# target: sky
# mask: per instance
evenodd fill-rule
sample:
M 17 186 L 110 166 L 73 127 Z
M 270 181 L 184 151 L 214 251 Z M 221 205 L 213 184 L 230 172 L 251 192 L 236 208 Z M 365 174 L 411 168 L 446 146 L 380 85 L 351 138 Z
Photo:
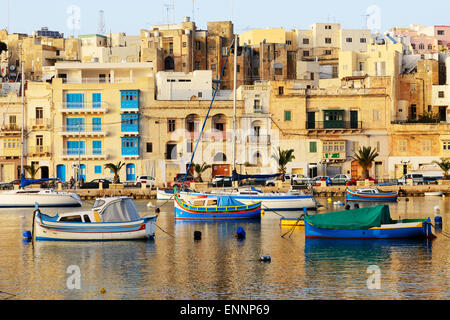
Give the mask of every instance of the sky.
M 65 36 L 98 33 L 100 10 L 104 11 L 104 29 L 106 33 L 124 32 L 128 35 L 139 35 L 141 29 L 147 29 L 153 25 L 172 23 L 180 23 L 185 16 L 191 17 L 199 29 L 207 29 L 207 21 L 233 21 L 236 33 L 240 33 L 253 29 L 273 28 L 298 29 L 309 29 L 310 25 L 316 22 L 340 23 L 343 29 L 355 29 L 368 28 L 382 33 L 395 26 L 408 26 L 412 24 L 433 25 L 450 25 L 450 0 L 430 0 L 426 1 L 412 0 L 357 0 L 323 0 L 319 1 L 287 0 L 131 0 L 9 0 L 9 10 L 6 11 L 8 0 L 0 0 L 0 29 L 8 27 L 9 33 L 23 33 L 30 34 L 44 26 L 52 30 L 63 32 Z M 171 9 L 173 3 L 175 10 Z

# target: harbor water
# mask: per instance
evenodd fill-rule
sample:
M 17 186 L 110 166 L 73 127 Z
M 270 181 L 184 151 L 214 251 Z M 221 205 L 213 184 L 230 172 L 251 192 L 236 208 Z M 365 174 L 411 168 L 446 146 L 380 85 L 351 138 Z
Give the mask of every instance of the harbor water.
M 260 221 L 206 222 L 174 222 L 173 203 L 167 203 L 161 209 L 157 222 L 156 239 L 147 241 L 95 242 L 28 242 L 23 240 L 22 233 L 31 229 L 33 209 L 0 209 L 0 299 L 27 300 L 91 300 L 95 299 L 108 300 L 233 300 L 237 299 L 280 300 L 330 299 L 411 300 L 450 299 L 450 239 L 440 232 L 434 241 L 390 240 L 343 241 L 305 240 L 303 228 L 280 227 L 280 216 L 292 218 L 299 216 L 300 212 L 266 212 Z M 426 197 L 422 198 L 400 198 L 397 203 L 389 204 L 392 218 L 434 218 L 434 207 L 439 206 L 445 232 L 450 232 L 450 198 Z M 341 199 L 335 198 L 330 202 L 325 199 L 318 199 L 325 207 L 318 212 L 344 210 L 343 206 L 333 204 Z M 154 213 L 154 209 L 147 206 L 148 201 L 135 201 L 142 216 Z M 46 209 L 41 212 L 53 214 L 80 209 Z M 234 236 L 239 226 L 245 230 L 245 239 L 238 239 Z M 82 210 L 91 208 L 93 201 L 84 201 Z M 193 239 L 196 231 L 202 232 L 200 240 Z M 166 202 L 152 202 L 158 206 Z

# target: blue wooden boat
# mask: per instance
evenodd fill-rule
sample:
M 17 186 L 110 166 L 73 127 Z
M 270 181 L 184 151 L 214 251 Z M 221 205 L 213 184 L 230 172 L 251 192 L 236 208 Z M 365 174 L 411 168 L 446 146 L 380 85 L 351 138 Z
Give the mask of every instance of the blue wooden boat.
M 224 196 L 218 195 L 214 197 L 201 196 L 185 200 L 181 198 L 175 188 L 175 219 L 180 220 L 217 220 L 252 219 L 260 219 L 261 215 L 261 201 L 246 205 L 236 200 L 229 196 Z
M 431 239 L 435 238 L 431 229 L 431 219 L 414 219 L 392 220 L 390 216 L 389 207 L 385 205 L 380 206 L 334 212 L 317 215 L 307 215 L 304 217 L 305 221 L 305 237 L 308 239 L 407 239 L 420 238 L 425 239 Z
M 353 191 L 347 188 L 346 191 L 346 199 L 349 201 L 369 201 L 374 202 L 372 201 L 380 202 L 378 201 L 389 202 L 393 202 L 397 201 L 398 196 L 398 192 L 383 192 L 376 188 L 370 188 L 360 189 Z

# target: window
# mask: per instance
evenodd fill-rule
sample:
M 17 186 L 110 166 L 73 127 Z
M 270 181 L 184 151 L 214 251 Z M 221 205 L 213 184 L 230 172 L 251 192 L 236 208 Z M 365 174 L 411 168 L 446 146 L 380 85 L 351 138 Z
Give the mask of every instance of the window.
M 201 42 L 200 41 L 197 41 L 195 42 L 196 50 L 201 50 Z
M 422 151 L 425 152 L 431 152 L 431 140 L 422 140 Z
M 443 150 L 445 150 L 450 151 L 450 141 L 443 141 Z
M 100 165 L 96 165 L 94 168 L 95 175 L 96 174 L 102 174 L 102 166 Z
M 174 119 L 169 119 L 168 122 L 168 131 L 170 132 L 174 132 L 176 128 L 176 120 Z
M 408 149 L 407 144 L 408 146 L 408 141 L 406 140 L 399 140 L 398 143 L 398 151 L 401 152 L 407 152 Z
M 182 45 L 184 49 L 185 48 L 187 47 L 187 43 L 185 42 L 184 41 Z
M 292 41 L 291 40 L 287 40 L 286 43 L 286 45 L 291 45 L 292 43 Z
M 262 107 L 260 101 L 261 100 L 255 99 L 254 102 L 254 112 L 256 112 L 257 113 L 262 111 Z
M 325 29 L 327 30 L 331 30 L 332 28 L 332 26 L 330 25 L 325 25 Z
M 288 110 L 284 111 L 284 121 L 291 121 L 292 119 L 291 115 L 291 111 L 286 111 Z
M 200 70 L 200 62 L 196 61 L 194 65 L 195 65 L 195 68 L 194 66 L 195 70 Z
M 324 55 L 331 55 L 332 53 L 332 51 L 330 50 L 324 50 Z
M 359 71 L 364 71 L 364 62 L 359 62 Z
M 437 30 L 437 35 L 444 35 L 445 34 L 444 30 Z
M 147 142 L 146 145 L 146 152 L 148 153 L 152 153 L 153 151 L 152 144 L 151 142 Z
M 93 141 L 92 144 L 93 150 L 92 154 L 95 155 L 102 155 L 102 141 Z
M 36 114 L 35 112 L 36 116 L 36 120 L 38 120 L 38 123 L 36 124 L 40 124 L 38 119 L 43 119 L 43 108 L 41 107 L 36 107 Z
M 187 141 L 186 148 L 186 152 L 188 153 L 192 153 L 193 151 L 193 142 L 191 141 Z
M 332 39 L 330 38 L 325 38 L 325 43 L 327 44 L 331 44 L 332 43 Z
M 284 73 L 282 71 L 284 70 L 281 68 L 275 68 L 275 75 L 281 75 Z
M 317 151 L 317 142 L 315 141 L 310 141 L 309 146 L 309 152 L 312 153 L 316 153 Z
M 309 39 L 307 38 L 303 38 L 303 44 L 309 44 Z
M 433 47 L 430 43 L 428 46 L 428 50 L 432 50 L 433 48 Z
M 101 93 L 93 93 L 92 96 L 92 108 L 101 108 Z
M 279 95 L 283 95 L 284 93 L 284 87 L 280 86 L 278 89 L 278 93 Z
M 366 38 L 360 38 L 360 43 L 366 43 L 367 39 L 366 41 Z
M 419 50 L 421 50 L 425 49 L 425 48 L 424 44 L 419 44 Z
M 308 57 L 309 55 L 309 51 L 303 51 L 303 55 L 304 57 Z
M 444 91 L 439 91 L 438 94 L 439 99 L 440 98 L 444 98 L 445 96 Z
M 349 37 L 347 38 L 346 39 L 347 44 L 348 43 L 352 43 L 352 39 L 353 38 Z

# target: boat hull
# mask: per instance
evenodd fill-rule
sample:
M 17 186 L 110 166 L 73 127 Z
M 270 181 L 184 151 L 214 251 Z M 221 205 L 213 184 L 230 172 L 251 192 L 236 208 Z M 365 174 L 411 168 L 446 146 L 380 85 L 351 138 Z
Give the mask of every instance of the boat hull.
M 156 227 L 156 216 L 143 218 L 135 221 L 116 223 L 72 223 L 66 222 L 48 221 L 41 218 L 40 214 L 36 214 L 34 228 L 35 240 L 60 241 L 102 241 L 125 240 L 142 240 L 154 238 Z
M 422 239 L 427 238 L 431 239 L 436 237 L 432 234 L 431 223 L 426 221 L 420 221 L 422 222 L 401 223 L 389 225 L 381 225 L 383 226 L 362 230 L 353 230 L 331 229 L 318 228 L 313 226 L 309 222 L 305 222 L 305 237 L 308 239 Z
M 70 195 L 66 195 L 26 194 L 27 195 L 19 194 L 0 194 L 0 208 L 12 208 L 31 207 L 35 207 L 36 202 L 40 207 L 81 207 L 82 204 L 80 199 L 73 197 Z
M 174 197 L 173 190 L 161 190 L 157 189 L 156 194 L 157 201 L 158 200 L 174 200 Z
M 393 202 L 397 201 L 398 195 L 397 193 L 375 194 L 363 194 L 355 192 L 352 191 L 347 189 L 346 193 L 346 197 L 347 201 L 355 201 L 382 202 Z
M 232 207 L 219 207 L 215 208 L 203 207 L 195 207 L 187 204 L 176 197 L 174 202 L 175 206 L 175 220 L 226 220 L 249 219 L 260 219 L 261 215 L 261 203 L 256 203 L 256 204 Z
M 266 211 L 300 211 L 304 208 L 309 209 L 313 209 L 317 208 L 317 204 L 315 200 L 312 196 L 305 195 L 303 196 L 281 195 L 261 195 L 253 196 L 255 195 L 248 196 L 242 195 L 238 195 L 232 193 L 228 194 L 234 199 L 244 204 L 248 205 L 252 204 L 256 202 L 261 202 L 261 208 Z M 180 196 L 183 198 L 190 199 L 202 196 L 214 197 L 218 194 L 198 193 L 192 193 L 180 192 Z

